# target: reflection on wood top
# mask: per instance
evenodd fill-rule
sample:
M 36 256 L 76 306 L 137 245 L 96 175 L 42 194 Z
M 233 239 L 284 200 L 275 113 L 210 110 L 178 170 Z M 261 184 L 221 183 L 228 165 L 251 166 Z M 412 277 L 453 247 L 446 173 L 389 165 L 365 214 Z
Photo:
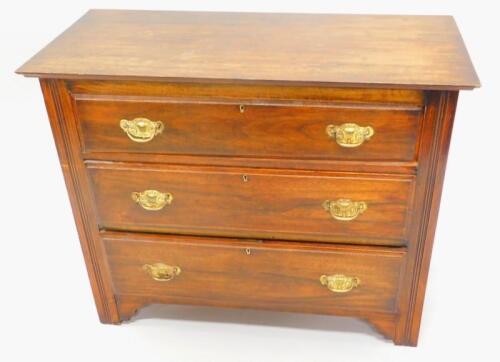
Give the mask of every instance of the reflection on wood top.
M 426 89 L 468 89 L 480 86 L 479 81 L 453 18 L 448 16 L 408 16 L 240 13 L 91 10 L 72 26 L 20 68 L 17 72 L 30 76 L 58 78 L 127 79 L 211 82 L 231 82 L 384 87 Z

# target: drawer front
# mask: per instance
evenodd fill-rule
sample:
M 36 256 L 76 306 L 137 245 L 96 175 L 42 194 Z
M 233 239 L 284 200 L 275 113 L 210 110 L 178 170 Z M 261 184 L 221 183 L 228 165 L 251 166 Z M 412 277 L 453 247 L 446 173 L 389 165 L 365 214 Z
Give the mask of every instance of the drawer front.
M 405 251 L 398 248 L 340 246 L 277 242 L 262 242 L 210 239 L 188 237 L 111 233 L 104 233 L 103 237 L 116 295 L 135 295 L 149 298 L 151 302 L 170 302 L 257 307 L 308 312 L 330 312 L 334 309 L 350 311 L 365 311 L 396 312 L 401 272 L 405 257 Z
M 420 106 L 390 105 L 352 105 L 316 104 L 246 101 L 246 103 L 175 100 L 142 101 L 138 100 L 117 100 L 76 98 L 76 106 L 85 155 L 92 152 L 138 153 L 184 155 L 229 156 L 267 158 L 408 161 L 415 160 L 421 110 Z
M 128 164 L 108 164 L 89 162 L 88 169 L 94 188 L 100 227 L 110 229 L 258 238 L 336 242 L 357 242 L 374 244 L 401 245 L 406 243 L 407 229 L 414 183 L 412 176 L 357 175 L 319 172 L 242 169 L 211 167 L 194 167 Z

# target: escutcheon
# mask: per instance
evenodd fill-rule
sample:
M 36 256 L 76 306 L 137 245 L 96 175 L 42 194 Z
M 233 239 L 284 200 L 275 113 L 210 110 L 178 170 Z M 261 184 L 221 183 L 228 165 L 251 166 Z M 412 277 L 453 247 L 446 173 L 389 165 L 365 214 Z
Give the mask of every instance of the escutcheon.
M 147 190 L 140 192 L 133 192 L 131 195 L 132 199 L 139 205 L 146 210 L 153 211 L 157 211 L 163 209 L 167 204 L 171 204 L 173 200 L 173 195 L 169 193 L 165 193 L 155 190 Z
M 335 201 L 328 200 L 324 201 L 322 206 L 334 219 L 342 221 L 350 221 L 355 219 L 361 214 L 366 211 L 368 207 L 366 202 L 360 201 L 353 201 L 349 199 L 339 199 Z
M 142 269 L 146 271 L 154 280 L 163 282 L 165 281 L 169 281 L 173 279 L 181 273 L 181 268 L 177 266 L 173 266 L 162 263 L 156 263 L 154 264 L 147 264 L 143 265 Z
M 146 118 L 136 118 L 132 120 L 121 119 L 120 124 L 120 128 L 126 133 L 129 138 L 135 142 L 142 143 L 148 142 L 152 140 L 158 134 L 162 133 L 164 126 L 161 121 L 152 121 Z
M 369 126 L 363 127 L 358 125 L 354 123 L 346 123 L 339 126 L 333 125 L 328 125 L 326 129 L 326 133 L 332 138 L 336 140 L 337 144 L 343 147 L 351 148 L 358 147 L 371 138 L 374 134 L 374 129 Z
M 351 277 L 341 274 L 336 274 L 332 275 L 322 275 L 319 280 L 321 284 L 325 286 L 331 291 L 337 293 L 345 293 L 350 291 L 354 288 L 358 287 L 360 284 L 360 279 L 356 277 Z

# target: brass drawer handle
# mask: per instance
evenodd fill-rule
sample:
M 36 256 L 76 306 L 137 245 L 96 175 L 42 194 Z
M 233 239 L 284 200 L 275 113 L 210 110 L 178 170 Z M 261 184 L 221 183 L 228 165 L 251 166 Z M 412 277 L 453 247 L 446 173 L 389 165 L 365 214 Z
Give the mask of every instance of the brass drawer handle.
M 160 282 L 169 281 L 173 279 L 181 273 L 181 269 L 177 266 L 173 266 L 161 263 L 156 263 L 154 264 L 147 264 L 143 265 L 142 269 L 146 271 L 151 277 L 153 279 Z
M 354 288 L 358 287 L 360 284 L 360 279 L 357 277 L 349 277 L 342 274 L 336 274 L 332 275 L 322 275 L 319 280 L 321 284 L 325 286 L 331 291 L 337 293 L 345 293 L 350 291 Z
M 140 192 L 132 192 L 131 196 L 133 200 L 143 208 L 150 211 L 155 211 L 163 209 L 167 204 L 171 204 L 173 200 L 172 194 L 168 193 L 163 193 L 159 191 L 155 190 L 147 190 Z
M 161 121 L 152 121 L 146 118 L 136 118 L 132 120 L 121 119 L 120 123 L 120 127 L 127 135 L 133 142 L 143 143 L 151 141 L 158 134 L 162 133 L 164 126 Z
M 371 126 L 362 127 L 354 123 L 346 123 L 339 126 L 333 125 L 328 125 L 326 129 L 328 136 L 336 140 L 339 145 L 343 147 L 352 148 L 362 145 L 365 141 L 370 139 L 374 134 L 374 130 Z
M 340 199 L 333 201 L 327 200 L 323 202 L 323 207 L 325 211 L 329 212 L 334 219 L 342 221 L 350 221 L 355 219 L 361 214 L 368 209 L 366 202 L 360 201 L 352 201 L 348 199 Z

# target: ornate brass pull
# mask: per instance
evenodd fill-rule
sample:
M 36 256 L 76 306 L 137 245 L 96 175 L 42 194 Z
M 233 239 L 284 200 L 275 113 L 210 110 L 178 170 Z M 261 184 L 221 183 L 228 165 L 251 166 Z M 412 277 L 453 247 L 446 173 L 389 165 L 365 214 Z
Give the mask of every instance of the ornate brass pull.
M 159 191 L 155 190 L 146 190 L 142 192 L 133 192 L 131 195 L 132 199 L 143 208 L 146 210 L 155 211 L 163 209 L 165 205 L 172 203 L 173 198 L 172 194 L 168 193 L 163 193 Z
M 323 275 L 319 278 L 321 284 L 325 286 L 331 291 L 337 293 L 345 293 L 350 291 L 354 288 L 358 287 L 360 284 L 360 279 L 357 277 L 349 277 L 342 274 L 329 275 L 331 276 Z
M 147 264 L 143 265 L 142 269 L 146 271 L 154 280 L 163 282 L 165 281 L 169 281 L 173 279 L 177 276 L 180 275 L 181 271 L 180 267 L 176 266 L 172 266 L 161 263 L 156 263 L 154 264 Z
M 158 134 L 162 133 L 164 126 L 161 121 L 152 121 L 146 118 L 136 118 L 132 120 L 121 119 L 120 123 L 120 127 L 127 135 L 133 142 L 143 143 L 151 141 Z
M 334 219 L 342 221 L 348 221 L 353 220 L 365 211 L 367 210 L 367 204 L 362 201 L 352 201 L 348 199 L 339 199 L 335 201 L 326 200 L 323 204 L 325 211 L 329 212 Z
M 362 127 L 354 123 L 346 123 L 339 126 L 333 125 L 327 125 L 326 132 L 330 137 L 335 139 L 340 146 L 350 148 L 357 147 L 363 144 L 367 140 L 371 138 L 374 134 L 374 130 L 371 126 Z

